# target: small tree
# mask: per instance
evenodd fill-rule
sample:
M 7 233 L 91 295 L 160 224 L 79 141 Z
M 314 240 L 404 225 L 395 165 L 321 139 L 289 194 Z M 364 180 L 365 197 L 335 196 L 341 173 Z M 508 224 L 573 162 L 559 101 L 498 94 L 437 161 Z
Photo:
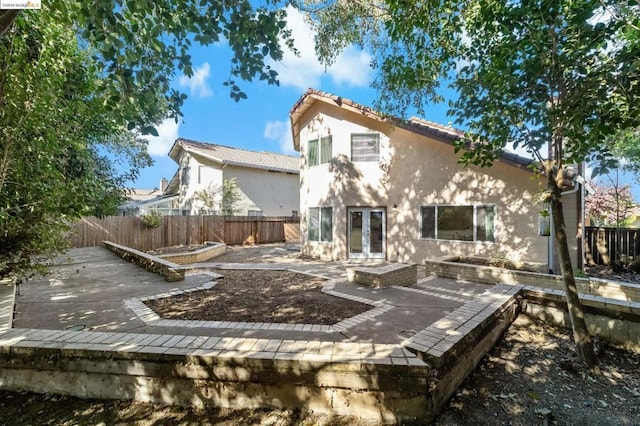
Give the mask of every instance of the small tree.
M 595 189 L 595 193 L 587 197 L 585 201 L 585 214 L 590 218 L 592 226 L 597 226 L 626 227 L 633 221 L 637 214 L 637 210 L 631 193 L 630 186 L 626 185 L 622 186 L 617 183 L 610 185 L 602 185 L 591 183 L 591 186 Z
M 238 187 L 236 178 L 224 180 L 222 185 L 217 185 L 211 184 L 205 189 L 194 192 L 194 198 L 204 206 L 200 209 L 201 214 L 220 215 L 235 215 L 240 211 L 237 205 L 241 198 L 241 193 Z
M 612 262 L 608 256 L 603 256 L 603 260 L 605 264 L 612 263 L 614 269 L 621 269 L 626 262 L 623 257 L 629 253 L 622 253 L 622 228 L 628 226 L 635 217 L 637 213 L 637 209 L 633 201 L 633 197 L 629 186 L 620 184 L 619 180 L 618 169 L 614 173 L 606 175 L 609 184 L 601 185 L 593 183 L 591 185 L 595 190 L 594 194 L 588 197 L 585 201 L 585 213 L 591 220 L 594 226 L 611 226 L 615 227 L 616 236 L 615 249 L 615 255 Z M 606 250 L 606 248 L 598 246 L 598 250 Z

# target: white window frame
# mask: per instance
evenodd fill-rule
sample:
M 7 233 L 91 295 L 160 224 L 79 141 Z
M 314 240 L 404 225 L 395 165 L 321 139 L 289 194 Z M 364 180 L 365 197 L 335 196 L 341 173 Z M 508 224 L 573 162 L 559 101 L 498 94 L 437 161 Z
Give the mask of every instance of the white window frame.
M 333 215 L 333 206 L 328 206 L 312 206 L 307 209 L 307 240 L 310 241 L 322 243 L 329 243 L 333 242 L 333 230 L 334 226 Z M 318 210 L 317 225 L 317 239 L 312 239 L 311 236 L 312 227 L 311 223 L 312 217 L 312 212 L 313 208 Z M 329 216 L 331 229 L 328 236 L 324 236 L 322 223 L 326 213 L 326 210 L 330 210 Z M 323 214 L 323 210 L 325 211 Z
M 307 163 L 309 167 L 321 166 L 321 165 L 330 163 L 333 156 L 333 143 L 331 134 L 326 136 L 320 137 L 308 141 L 307 152 Z M 311 151 L 310 147 L 312 142 L 316 143 L 317 148 L 316 153 L 316 163 L 311 164 Z M 323 150 L 323 141 L 327 141 L 328 139 L 330 146 L 330 151 L 327 156 L 326 150 Z
M 351 146 L 351 162 L 380 162 L 380 133 L 352 133 L 350 142 Z M 354 158 L 354 137 L 358 138 L 361 137 L 367 137 L 372 138 L 371 142 L 375 142 L 376 145 L 375 150 L 375 154 L 377 155 L 375 159 L 368 159 Z
M 497 205 L 493 203 L 481 203 L 477 204 L 428 204 L 420 206 L 419 217 L 420 222 L 419 231 L 419 239 L 426 240 L 455 241 L 481 243 L 495 243 L 496 239 L 495 237 L 496 227 Z M 460 239 L 440 238 L 438 234 L 438 207 L 473 207 L 472 240 Z M 492 208 L 493 212 L 493 220 L 492 239 L 478 240 L 477 236 L 478 226 L 478 212 L 479 208 Z M 434 223 L 434 237 L 424 237 L 423 234 L 424 223 L 423 218 L 423 208 L 431 208 L 431 207 L 435 208 Z

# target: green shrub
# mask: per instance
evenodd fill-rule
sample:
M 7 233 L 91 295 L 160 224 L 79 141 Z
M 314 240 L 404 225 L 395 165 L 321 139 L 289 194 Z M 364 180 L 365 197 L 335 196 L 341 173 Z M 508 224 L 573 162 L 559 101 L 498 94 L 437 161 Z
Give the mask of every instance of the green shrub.
M 140 216 L 140 219 L 146 226 L 151 228 L 155 228 L 159 227 L 162 223 L 162 218 L 163 218 L 162 214 L 157 211 L 154 210 L 147 214 L 145 214 Z

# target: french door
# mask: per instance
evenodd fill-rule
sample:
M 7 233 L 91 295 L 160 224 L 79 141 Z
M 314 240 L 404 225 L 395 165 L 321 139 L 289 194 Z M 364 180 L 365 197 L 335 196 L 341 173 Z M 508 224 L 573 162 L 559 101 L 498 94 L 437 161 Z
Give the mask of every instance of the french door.
M 359 208 L 348 208 L 348 236 L 349 258 L 385 258 L 385 223 L 385 208 Z

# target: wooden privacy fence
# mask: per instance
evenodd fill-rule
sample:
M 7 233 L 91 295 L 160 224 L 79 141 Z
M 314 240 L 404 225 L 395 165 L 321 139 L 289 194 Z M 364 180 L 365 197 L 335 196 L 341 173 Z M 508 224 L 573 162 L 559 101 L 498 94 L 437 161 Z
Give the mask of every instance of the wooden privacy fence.
M 74 223 L 71 235 L 71 246 L 76 247 L 88 247 L 101 245 L 103 240 L 107 240 L 139 250 L 145 251 L 164 247 L 201 244 L 206 241 L 223 242 L 230 245 L 237 244 L 253 244 L 277 242 L 299 242 L 299 219 L 289 217 L 248 217 L 226 216 L 164 216 L 160 226 L 156 228 L 148 227 L 137 216 L 114 216 L 105 218 L 87 217 Z
M 608 265 L 613 261 L 619 258 L 618 249 L 618 233 L 616 228 L 605 227 L 585 227 L 585 257 L 588 264 L 597 264 Z M 620 245 L 620 254 L 636 258 L 640 255 L 640 229 L 632 229 L 620 228 L 619 232 L 621 244 Z

